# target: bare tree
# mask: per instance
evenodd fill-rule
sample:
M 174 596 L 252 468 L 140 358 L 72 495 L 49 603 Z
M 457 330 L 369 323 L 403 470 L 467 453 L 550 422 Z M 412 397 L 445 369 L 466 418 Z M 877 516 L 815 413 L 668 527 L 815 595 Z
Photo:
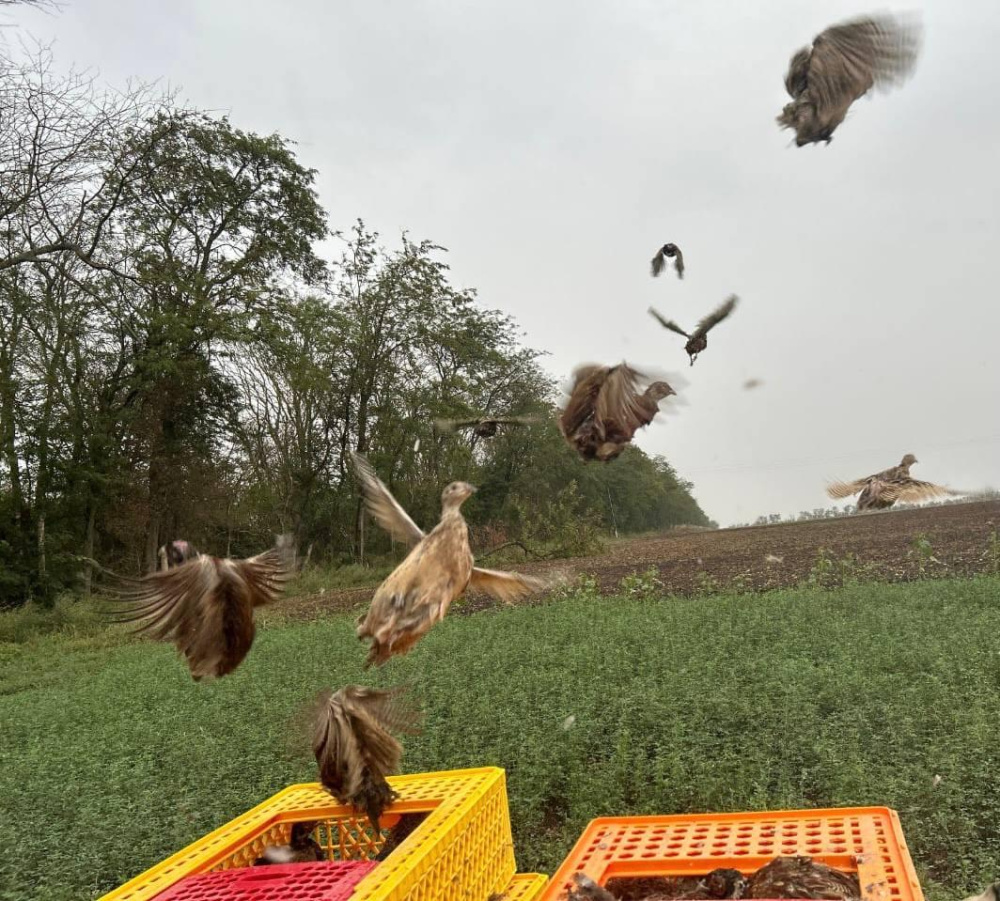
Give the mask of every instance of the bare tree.
M 95 268 L 114 268 L 116 262 L 107 254 L 112 218 L 130 183 L 138 176 L 141 154 L 135 153 L 136 143 L 144 134 L 149 142 L 163 138 L 161 132 L 144 127 L 147 120 L 170 100 L 147 85 L 133 86 L 119 92 L 102 90 L 92 76 L 74 72 L 64 75 L 56 74 L 50 50 L 40 47 L 24 62 L 16 62 L 0 54 L 0 271 L 69 254 Z

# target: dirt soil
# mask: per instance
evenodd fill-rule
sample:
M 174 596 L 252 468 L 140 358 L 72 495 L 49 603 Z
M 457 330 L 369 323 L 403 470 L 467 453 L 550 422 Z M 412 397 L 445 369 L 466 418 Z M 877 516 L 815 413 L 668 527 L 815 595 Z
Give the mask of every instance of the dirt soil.
M 809 578 L 822 549 L 835 562 L 852 556 L 854 572 L 860 576 L 895 581 L 937 576 L 962 576 L 995 570 L 999 562 L 991 551 L 990 535 L 1000 529 L 1000 500 L 871 513 L 834 519 L 707 531 L 676 531 L 658 536 L 611 542 L 605 552 L 592 556 L 498 567 L 532 574 L 558 570 L 595 577 L 604 593 L 614 593 L 625 576 L 655 567 L 667 593 L 686 595 L 729 588 L 760 590 L 794 586 Z M 287 598 L 281 605 L 283 614 L 294 619 L 309 619 L 330 612 L 366 607 L 375 586 Z M 470 612 L 495 605 L 491 600 L 473 596 L 454 608 L 454 612 Z M 915 551 L 914 544 L 922 535 L 930 543 L 922 553 Z

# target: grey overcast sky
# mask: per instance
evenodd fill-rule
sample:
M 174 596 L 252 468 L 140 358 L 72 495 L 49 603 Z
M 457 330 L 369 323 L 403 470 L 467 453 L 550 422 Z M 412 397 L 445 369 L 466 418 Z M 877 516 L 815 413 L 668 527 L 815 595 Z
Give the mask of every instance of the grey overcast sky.
M 795 148 L 773 120 L 786 100 L 782 80 L 789 57 L 825 26 L 874 8 L 843 0 L 685 0 L 482 0 L 286 0 L 67 0 L 54 16 L 15 9 L 22 31 L 53 44 L 59 65 L 95 68 L 109 84 L 161 78 L 197 107 L 228 113 L 240 128 L 279 133 L 297 142 L 301 160 L 319 171 L 318 188 L 334 227 L 345 228 L 360 215 L 392 245 L 402 229 L 445 245 L 457 283 L 478 289 L 482 302 L 515 315 L 530 345 L 551 352 L 545 366 L 563 379 L 578 362 L 622 360 L 683 373 L 688 382 L 680 415 L 658 419 L 637 441 L 646 451 L 664 454 L 691 481 L 706 512 L 724 524 L 826 506 L 825 479 L 860 477 L 916 453 L 915 475 L 961 488 L 1000 486 L 1000 311 L 997 276 L 1000 239 L 1000 4 L 995 0 L 931 0 L 921 6 L 925 46 L 915 74 L 902 88 L 859 101 L 829 147 Z M 684 324 L 695 322 L 732 291 L 743 302 L 692 370 L 678 340 L 646 315 L 650 304 Z M 649 257 L 666 240 L 681 245 L 688 267 L 685 279 L 648 277 Z M 740 388 L 749 376 L 764 380 L 755 392 Z

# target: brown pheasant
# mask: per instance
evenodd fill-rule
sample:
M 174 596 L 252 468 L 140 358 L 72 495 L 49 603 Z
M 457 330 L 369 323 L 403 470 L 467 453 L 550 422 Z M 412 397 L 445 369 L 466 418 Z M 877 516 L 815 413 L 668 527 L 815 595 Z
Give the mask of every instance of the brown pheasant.
M 641 391 L 640 386 L 646 377 L 626 363 L 611 367 L 588 364 L 578 367 L 574 372 L 574 383 L 567 401 L 559 416 L 559 427 L 564 438 L 586 462 L 596 459 L 604 463 L 615 459 L 632 440 L 636 431 L 650 423 L 659 411 L 659 401 L 677 392 L 665 381 L 654 381 Z
M 275 602 L 294 573 L 294 553 L 291 536 L 280 536 L 274 548 L 244 561 L 199 554 L 167 569 L 150 574 L 140 580 L 121 580 L 126 587 L 114 591 L 112 618 L 118 622 L 138 623 L 137 634 L 147 634 L 155 639 L 172 641 L 186 658 L 193 678 L 220 677 L 234 671 L 248 654 L 255 636 L 253 608 Z
M 398 771 L 403 748 L 391 732 L 414 732 L 418 717 L 416 712 L 400 702 L 398 690 L 378 690 L 355 686 L 348 686 L 324 698 L 315 724 L 313 746 L 322 786 L 340 802 L 364 811 L 377 833 L 382 812 L 397 796 L 388 783 L 387 777 Z
M 650 306 L 649 312 L 662 326 L 688 339 L 685 346 L 685 350 L 689 355 L 692 366 L 700 353 L 706 349 L 708 344 L 707 335 L 709 331 L 728 317 L 733 311 L 738 301 L 736 296 L 732 295 L 714 311 L 699 322 L 695 330 L 691 333 L 686 332 L 674 322 L 665 318 Z
M 851 104 L 876 86 L 885 87 L 900 82 L 913 72 L 919 49 L 920 34 L 918 23 L 881 15 L 876 17 L 867 17 L 830 27 L 816 37 L 811 48 L 803 48 L 792 57 L 785 79 L 786 89 L 793 100 L 785 106 L 777 120 L 781 127 L 795 129 L 797 146 L 823 141 L 829 144 L 836 129 L 844 121 Z
M 552 580 L 474 567 L 467 526 L 460 510 L 462 503 L 477 489 L 465 482 L 453 482 L 443 490 L 441 521 L 428 535 L 416 525 L 377 476 L 367 460 L 357 453 L 353 457 L 368 512 L 397 540 L 414 546 L 406 558 L 377 588 L 367 615 L 361 619 L 357 632 L 360 639 L 372 639 L 367 664 L 384 664 L 392 655 L 404 654 L 445 615 L 451 603 L 469 588 L 483 591 L 508 603 L 549 587 Z
M 909 474 L 910 466 L 918 462 L 914 455 L 906 454 L 899 465 L 869 476 L 850 482 L 832 482 L 827 487 L 827 493 L 831 498 L 842 499 L 861 492 L 856 505 L 858 510 L 872 510 L 889 508 L 899 501 L 914 503 L 926 500 L 958 495 L 963 493 L 928 482 L 914 479 Z

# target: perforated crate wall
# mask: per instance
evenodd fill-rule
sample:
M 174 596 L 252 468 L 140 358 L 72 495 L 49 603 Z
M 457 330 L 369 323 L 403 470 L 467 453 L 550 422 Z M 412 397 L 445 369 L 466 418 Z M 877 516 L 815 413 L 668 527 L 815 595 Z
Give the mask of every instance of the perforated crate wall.
M 500 901 L 539 901 L 549 881 L 547 876 L 540 874 L 516 874 L 500 894 Z
M 230 869 L 186 876 L 156 896 L 156 901 L 347 901 L 352 897 L 357 884 L 377 863 L 360 861 L 329 861 Z
M 554 876 L 543 897 L 543 901 L 563 898 L 575 872 L 582 871 L 600 884 L 613 877 L 704 875 L 717 867 L 731 867 L 749 875 L 777 856 L 807 855 L 836 868 L 858 873 L 863 901 L 924 901 L 896 812 L 886 808 L 872 807 L 742 813 L 682 815 L 593 819 Z
M 351 901 L 485 901 L 490 894 L 502 891 L 516 873 L 504 771 L 493 767 L 392 777 L 389 781 L 400 797 L 387 811 L 382 828 L 393 826 L 393 815 L 411 812 L 427 812 L 427 817 L 385 860 L 358 884 Z M 293 821 L 318 820 L 317 838 L 331 859 L 365 859 L 374 857 L 383 844 L 383 836 L 372 836 L 366 817 L 340 805 L 317 784 L 301 784 L 288 787 L 256 807 L 195 842 L 103 897 L 100 901 L 147 901 L 186 875 L 251 865 L 266 845 L 287 843 Z

